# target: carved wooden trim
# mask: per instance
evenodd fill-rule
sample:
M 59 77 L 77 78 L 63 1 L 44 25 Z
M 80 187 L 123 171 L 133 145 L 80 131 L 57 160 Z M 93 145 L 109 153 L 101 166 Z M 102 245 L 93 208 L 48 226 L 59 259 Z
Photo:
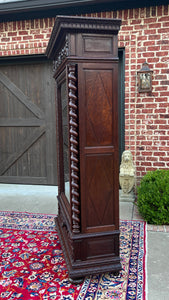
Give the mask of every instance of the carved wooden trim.
M 53 60 L 53 71 L 56 71 L 59 66 L 63 61 L 69 54 L 68 38 L 67 34 L 65 38 L 65 43 L 62 49 L 59 53 L 58 56 L 54 62 Z
M 59 53 L 62 46 L 62 41 L 65 35 L 67 35 L 67 32 L 72 33 L 70 32 L 75 33 L 81 32 L 86 33 L 96 33 L 113 34 L 113 33 L 117 34 L 117 33 L 120 28 L 121 20 L 119 19 L 105 18 L 101 18 L 73 16 L 57 16 L 52 32 L 47 49 L 46 50 L 46 54 L 49 58 L 54 59 L 55 59 L 56 55 L 56 53 Z
M 70 144 L 70 174 L 71 188 L 72 210 L 72 229 L 73 233 L 80 233 L 80 219 L 79 217 L 80 213 L 79 206 L 80 208 L 79 193 L 79 160 L 78 139 L 78 126 L 77 117 L 78 119 L 77 110 L 77 102 L 76 89 L 77 91 L 76 82 L 77 81 L 76 74 L 76 65 L 69 65 L 68 68 L 68 108 L 69 112 Z

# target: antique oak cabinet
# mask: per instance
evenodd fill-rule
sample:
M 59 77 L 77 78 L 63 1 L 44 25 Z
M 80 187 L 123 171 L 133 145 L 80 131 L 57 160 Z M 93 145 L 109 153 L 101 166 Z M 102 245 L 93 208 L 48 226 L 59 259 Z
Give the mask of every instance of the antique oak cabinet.
M 58 144 L 58 214 L 56 220 L 57 229 L 67 266 L 70 278 L 74 280 L 92 274 L 110 271 L 117 272 L 121 269 L 119 253 L 119 169 L 118 146 L 118 99 L 117 95 L 118 87 L 118 32 L 120 25 L 120 20 L 82 17 L 57 16 L 47 49 L 47 56 L 54 61 L 54 76 L 56 84 L 56 100 Z

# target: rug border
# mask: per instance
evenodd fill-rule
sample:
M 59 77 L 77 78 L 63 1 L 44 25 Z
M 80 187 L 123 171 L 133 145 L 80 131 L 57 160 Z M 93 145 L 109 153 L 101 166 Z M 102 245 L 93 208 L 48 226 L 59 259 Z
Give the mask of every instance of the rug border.
M 143 289 L 144 293 L 143 296 L 144 296 L 143 300 L 146 300 L 147 293 L 148 289 L 147 278 L 147 222 L 143 220 L 133 219 L 134 220 L 130 220 L 136 222 L 143 223 L 144 227 L 144 233 L 145 237 L 144 242 L 144 254 L 143 267 L 144 273 L 143 271 L 144 279 Z
M 148 292 L 148 288 L 147 275 L 147 241 L 148 243 L 147 238 L 147 222 L 143 220 L 135 219 L 131 219 L 133 220 L 119 220 L 122 221 L 129 221 L 143 223 L 144 227 L 144 237 L 145 235 L 144 242 L 144 251 L 143 268 L 143 274 L 144 278 L 143 287 L 143 299 L 141 300 L 146 300 Z
M 35 214 L 45 216 L 56 216 L 59 214 L 55 214 L 43 213 L 34 212 L 24 211 L 12 211 L 14 210 L 8 211 L 4 211 L 0 210 L 0 214 L 1 212 L 8 213 L 13 213 L 22 214 L 20 213 L 27 214 L 33 214 L 31 215 Z
M 144 243 L 144 249 L 145 253 L 144 258 L 145 256 L 144 263 L 144 280 L 145 278 L 144 283 L 144 299 L 146 300 L 148 288 L 147 275 L 147 222 L 145 222 L 144 229 L 145 238 Z

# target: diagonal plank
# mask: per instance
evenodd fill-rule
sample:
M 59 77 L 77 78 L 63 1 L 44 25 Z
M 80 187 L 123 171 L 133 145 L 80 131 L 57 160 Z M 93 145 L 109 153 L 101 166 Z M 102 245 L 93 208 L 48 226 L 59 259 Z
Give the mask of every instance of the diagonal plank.
M 42 126 L 45 122 L 45 121 L 40 119 L 34 118 L 27 118 L 29 119 L 21 118 L 0 118 L 0 127 L 37 127 Z
M 19 101 L 24 105 L 37 117 L 41 119 L 44 118 L 44 114 L 39 107 L 29 100 L 31 99 L 25 95 L 10 79 L 5 75 L 1 72 L 0 73 L 0 82 L 15 96 L 16 96 Z
M 0 176 L 2 176 L 17 160 L 33 145 L 38 139 L 40 137 L 44 134 L 45 130 L 45 127 L 43 126 L 40 128 L 36 128 L 33 132 L 26 140 L 23 144 L 21 144 L 19 151 L 12 153 L 5 162 L 2 162 L 0 166 Z

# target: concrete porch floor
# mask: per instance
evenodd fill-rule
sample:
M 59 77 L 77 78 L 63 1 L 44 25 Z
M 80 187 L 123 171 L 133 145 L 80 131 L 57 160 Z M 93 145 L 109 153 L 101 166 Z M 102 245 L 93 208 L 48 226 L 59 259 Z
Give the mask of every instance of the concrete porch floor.
M 57 186 L 32 185 L 27 185 L 7 184 L 0 184 L 0 211 L 10 211 L 27 212 L 38 213 L 53 214 L 57 214 L 57 194 L 58 190 Z
M 147 238 L 147 269 L 146 273 L 147 279 L 147 296 L 146 300 L 169 300 L 169 282 L 168 278 L 169 274 L 169 226 L 152 226 L 148 225 Z M 0 211 L 7 211 L 30 212 L 34 213 L 57 214 L 57 186 L 39 186 L 8 184 L 0 184 Z M 136 220 L 141 219 L 138 213 L 135 205 L 131 202 L 120 202 L 120 219 L 127 220 Z

